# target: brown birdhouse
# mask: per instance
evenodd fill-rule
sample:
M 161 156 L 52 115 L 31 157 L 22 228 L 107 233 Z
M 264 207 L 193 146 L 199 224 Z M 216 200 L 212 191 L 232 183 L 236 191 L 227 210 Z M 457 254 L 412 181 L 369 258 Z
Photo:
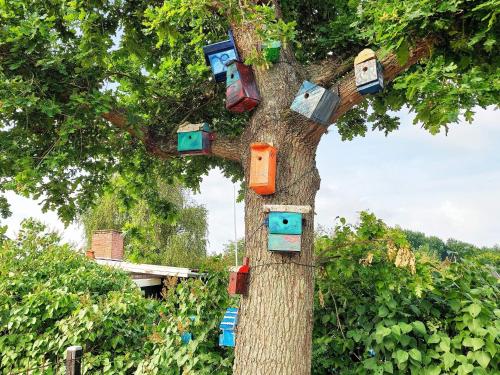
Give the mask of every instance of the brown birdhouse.
M 259 103 L 261 99 L 256 84 L 252 68 L 239 61 L 234 60 L 227 64 L 226 95 L 226 107 L 229 111 L 237 113 L 248 112 L 255 108 Z
M 250 270 L 249 263 L 249 258 L 245 257 L 243 261 L 243 265 L 241 266 L 235 267 L 231 270 L 228 289 L 229 294 L 233 296 L 236 295 L 245 295 L 247 294 L 249 274 Z

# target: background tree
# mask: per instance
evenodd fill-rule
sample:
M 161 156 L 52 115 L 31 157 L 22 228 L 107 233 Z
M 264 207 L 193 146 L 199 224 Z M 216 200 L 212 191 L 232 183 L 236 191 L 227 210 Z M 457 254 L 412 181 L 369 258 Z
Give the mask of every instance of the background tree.
M 169 185 L 159 180 L 156 185 L 150 187 L 162 201 L 162 209 L 151 207 L 146 197 L 137 197 L 135 204 L 129 207 L 125 206 L 121 194 L 122 178 L 116 177 L 113 181 L 114 189 L 106 193 L 97 200 L 95 206 L 84 213 L 80 218 L 84 228 L 87 246 L 90 246 L 92 235 L 95 230 L 104 229 L 114 229 L 124 232 L 126 249 L 125 254 L 127 259 L 137 262 L 189 267 L 199 267 L 206 255 L 207 235 L 207 211 L 203 206 L 194 204 L 190 199 L 189 191 L 177 184 Z
M 190 187 L 197 187 L 203 174 L 217 165 L 230 177 L 249 178 L 249 145 L 253 142 L 273 142 L 278 150 L 277 193 L 264 198 L 249 190 L 245 194 L 246 250 L 253 264 L 270 264 L 252 278 L 248 298 L 242 298 L 234 374 L 252 373 L 310 374 L 313 297 L 313 215 L 306 217 L 301 253 L 292 259 L 267 252 L 266 233 L 262 229 L 264 203 L 312 205 L 321 182 L 315 164 L 316 147 L 327 129 L 290 112 L 289 106 L 305 77 L 326 87 L 338 86 L 342 100 L 332 119 L 344 140 L 367 133 L 367 124 L 386 133 L 398 129 L 399 121 L 390 113 L 405 106 L 415 114 L 415 122 L 432 133 L 446 131 L 463 116 L 472 122 L 474 106 L 498 105 L 500 86 L 497 47 L 499 0 L 323 0 L 319 1 L 284 0 L 224 0 L 50 1 L 4 0 L 0 2 L 0 124 L 0 190 L 8 189 L 37 198 L 43 196 L 45 209 L 56 209 L 67 222 L 91 205 L 116 172 L 125 177 L 132 197 L 154 183 L 156 176 L 177 176 Z M 202 59 L 202 45 L 225 38 L 230 25 L 242 58 L 253 64 L 262 102 L 251 115 L 234 116 L 224 109 L 224 89 L 209 80 L 210 74 Z M 379 50 L 387 88 L 384 93 L 367 99 L 357 94 L 352 71 L 353 57 L 366 45 Z M 184 121 L 209 121 L 218 135 L 213 145 L 213 157 L 176 158 L 175 129 Z M 267 68 L 258 49 L 260 42 L 279 38 L 284 44 L 279 63 Z M 2 212 L 8 211 L 3 199 Z M 156 202 L 154 194 L 147 199 Z

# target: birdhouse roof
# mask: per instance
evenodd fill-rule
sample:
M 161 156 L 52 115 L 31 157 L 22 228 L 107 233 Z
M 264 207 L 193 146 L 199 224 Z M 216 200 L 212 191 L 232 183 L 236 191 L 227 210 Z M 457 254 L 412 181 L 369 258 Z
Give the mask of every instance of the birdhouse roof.
M 177 133 L 188 132 L 196 131 L 200 131 L 211 132 L 209 124 L 204 122 L 204 123 L 193 124 L 186 122 L 179 126 Z
M 359 64 L 368 60 L 375 59 L 376 59 L 376 55 L 374 51 L 370 49 L 364 49 L 358 54 L 354 61 L 354 64 Z

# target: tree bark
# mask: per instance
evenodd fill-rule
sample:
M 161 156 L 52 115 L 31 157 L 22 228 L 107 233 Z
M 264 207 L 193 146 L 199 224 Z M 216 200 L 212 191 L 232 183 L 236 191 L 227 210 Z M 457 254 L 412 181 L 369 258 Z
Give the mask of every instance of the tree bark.
M 248 295 L 241 299 L 233 373 L 237 375 L 260 374 L 300 375 L 311 374 L 313 294 L 314 289 L 313 268 L 314 213 L 306 214 L 302 237 L 302 248 L 300 254 L 287 255 L 269 252 L 267 248 L 268 231 L 264 223 L 265 215 L 262 207 L 266 204 L 313 205 L 320 181 L 315 161 L 316 150 L 319 139 L 304 136 L 317 126 L 298 116 L 290 115 L 289 106 L 303 80 L 291 50 L 283 50 L 281 58 L 284 62 L 278 63 L 268 70 L 256 70 L 255 74 L 262 100 L 252 117 L 242 136 L 242 149 L 241 158 L 247 183 L 249 179 L 250 167 L 249 147 L 252 142 L 272 143 L 277 149 L 276 193 L 269 196 L 260 196 L 248 188 L 245 199 L 246 254 L 250 259 L 250 281 Z M 234 29 L 237 45 L 244 56 L 255 44 L 252 31 L 236 25 Z

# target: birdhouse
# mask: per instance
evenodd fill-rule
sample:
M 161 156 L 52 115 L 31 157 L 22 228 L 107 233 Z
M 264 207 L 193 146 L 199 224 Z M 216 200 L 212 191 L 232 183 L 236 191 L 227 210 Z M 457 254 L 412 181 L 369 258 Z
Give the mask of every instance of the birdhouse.
M 195 155 L 202 154 L 206 155 L 211 153 L 211 142 L 214 138 L 214 134 L 212 133 L 208 124 L 207 123 L 195 124 L 183 123 L 177 131 L 178 139 L 177 148 L 178 152 L 184 155 Z
M 293 212 L 271 212 L 268 217 L 268 227 L 269 233 L 276 234 L 287 234 L 298 235 L 302 234 L 302 214 Z
M 277 205 L 264 205 L 264 212 L 270 212 L 267 219 L 268 233 L 268 250 L 271 251 L 292 253 L 301 252 L 301 237 L 302 231 L 303 215 L 311 212 L 312 210 L 311 206 Z
M 255 80 L 252 68 L 239 61 L 233 60 L 227 63 L 226 88 L 226 107 L 229 111 L 239 113 L 250 111 L 260 103 L 260 97 Z
M 241 266 L 235 267 L 231 270 L 229 282 L 228 291 L 230 295 L 246 295 L 248 287 L 249 271 L 250 271 L 249 262 L 249 258 L 245 257 L 243 261 L 243 265 Z
M 249 187 L 254 190 L 257 194 L 264 195 L 269 195 L 275 193 L 276 164 L 277 150 L 272 145 L 265 143 L 254 143 L 250 145 L 251 153 Z
M 276 234 L 268 234 L 268 251 L 285 252 L 292 253 L 301 251 L 301 235 Z
M 219 327 L 222 332 L 219 337 L 219 346 L 235 347 L 236 339 L 235 332 L 237 324 L 238 316 L 238 308 L 228 308 Z
M 308 81 L 304 81 L 291 106 L 291 110 L 299 113 L 313 121 L 321 124 L 327 126 L 331 123 L 330 119 L 340 102 L 340 96 L 336 93 L 314 84 Z
M 279 41 L 269 41 L 271 42 L 263 43 L 262 48 L 266 61 L 274 63 L 278 62 L 280 57 L 281 46 L 281 42 Z
M 231 31 L 229 31 L 229 39 L 224 41 L 208 45 L 203 47 L 203 51 L 205 56 L 206 64 L 210 66 L 216 82 L 226 82 L 226 69 L 227 71 L 226 63 L 232 60 L 235 60 L 239 58 L 237 50 L 234 41 L 233 36 Z
M 354 62 L 356 85 L 359 93 L 363 95 L 377 93 L 383 90 L 384 85 L 383 72 L 382 66 L 378 60 L 374 51 L 370 49 L 365 49 L 359 53 Z
M 183 344 L 188 344 L 193 338 L 192 332 L 186 331 L 181 334 L 181 340 Z M 195 316 L 190 316 L 190 319 L 193 323 L 195 319 Z

